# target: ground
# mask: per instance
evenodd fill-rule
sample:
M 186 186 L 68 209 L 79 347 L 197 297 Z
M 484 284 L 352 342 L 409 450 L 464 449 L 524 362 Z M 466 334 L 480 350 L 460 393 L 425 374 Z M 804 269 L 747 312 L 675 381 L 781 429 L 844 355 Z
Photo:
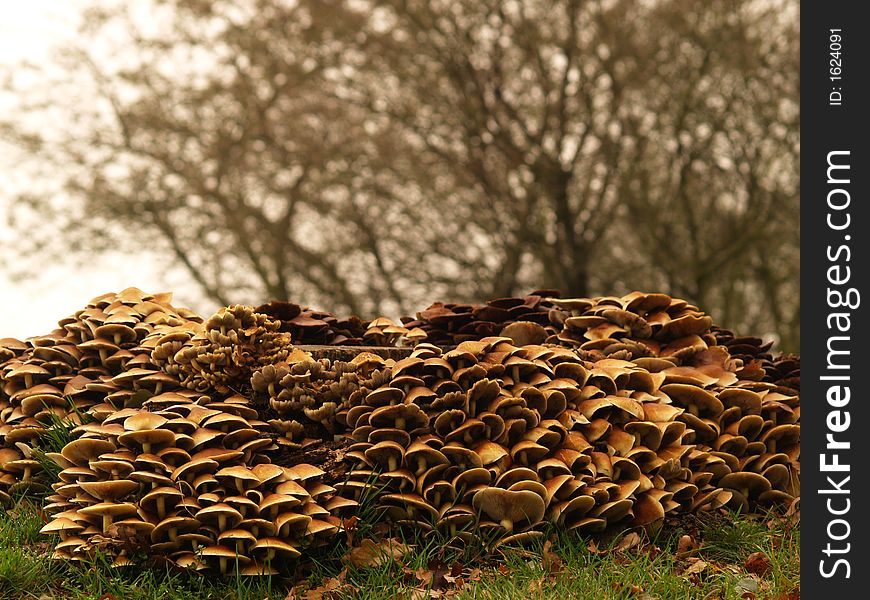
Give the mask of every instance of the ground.
M 800 597 L 799 514 L 792 509 L 788 514 L 743 515 L 721 512 L 668 519 L 657 532 L 633 529 L 608 532 L 605 537 L 585 538 L 567 533 L 554 534 L 526 545 L 486 555 L 479 547 L 461 552 L 446 550 L 440 540 L 430 535 L 401 539 L 398 533 L 349 526 L 348 538 L 286 570 L 292 577 L 252 578 L 230 577 L 222 580 L 174 570 L 166 565 L 114 569 L 99 557 L 88 563 L 66 565 L 50 559 L 52 539 L 38 533 L 46 519 L 32 500 L 20 499 L 0 513 L 0 599 L 67 598 L 105 600 L 147 599 L 294 600 L 324 600 L 336 598 L 470 599 L 551 598 L 664 600 L 679 599 L 747 599 L 796 600 Z

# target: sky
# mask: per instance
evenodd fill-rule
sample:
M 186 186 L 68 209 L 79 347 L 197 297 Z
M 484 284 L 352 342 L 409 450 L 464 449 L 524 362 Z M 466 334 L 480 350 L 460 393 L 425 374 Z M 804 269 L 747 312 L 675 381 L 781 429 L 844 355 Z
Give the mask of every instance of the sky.
M 57 326 L 57 321 L 84 307 L 90 299 L 107 292 L 119 291 L 132 285 L 149 292 L 176 290 L 174 304 L 202 310 L 190 303 L 198 300 L 193 285 L 187 284 L 183 275 L 177 271 L 169 271 L 153 256 L 139 254 L 135 256 L 106 256 L 57 262 L 45 266 L 40 274 L 14 281 L 0 269 L 0 338 L 13 337 L 21 339 L 50 332 Z M 0 0 L 0 69 L 14 65 L 23 60 L 39 63 L 49 60 L 52 46 L 75 36 L 80 12 L 87 0 Z M 7 256 L 11 254 L 14 261 L 14 245 L 10 254 L 11 237 L 2 215 L 12 205 L 9 191 L 15 184 L 14 157 L 0 147 L 0 244 L 7 244 Z M 179 289 L 190 290 L 186 295 L 177 293 Z

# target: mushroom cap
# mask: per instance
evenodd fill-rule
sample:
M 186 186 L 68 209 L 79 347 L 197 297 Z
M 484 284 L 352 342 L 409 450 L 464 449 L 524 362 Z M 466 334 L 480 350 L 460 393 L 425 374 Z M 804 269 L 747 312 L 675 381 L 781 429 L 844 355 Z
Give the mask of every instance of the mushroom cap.
M 102 454 L 111 452 L 115 450 L 116 446 L 111 441 L 95 438 L 80 438 L 67 443 L 61 451 L 62 456 L 67 460 L 79 466 L 83 466 L 87 465 L 89 461 L 96 458 Z
M 251 562 L 251 559 L 243 555 L 238 554 L 236 551 L 228 547 L 221 545 L 213 545 L 202 549 L 201 555 L 206 558 L 214 558 L 221 559 L 238 560 L 239 565 L 245 565 Z
M 196 531 L 200 525 L 199 521 L 191 517 L 187 517 L 182 515 L 167 516 L 151 529 L 150 535 L 152 542 L 157 543 L 165 539 L 165 534 L 174 529 L 183 533 L 188 533 Z
M 113 501 L 125 496 L 140 488 L 140 484 L 135 481 L 121 479 L 115 480 L 80 482 L 79 487 L 88 494 L 102 501 Z
M 503 328 L 499 335 L 508 338 L 518 346 L 536 345 L 541 344 L 546 340 L 548 334 L 545 328 L 536 323 L 528 321 L 514 321 Z
M 259 485 L 261 481 L 259 477 L 251 470 L 244 466 L 239 465 L 227 467 L 221 469 L 215 473 L 215 477 L 220 481 L 226 483 L 234 483 L 242 487 L 255 487 Z
M 425 413 L 416 404 L 396 404 L 376 408 L 371 414 L 369 420 L 369 424 L 377 428 L 382 427 L 388 427 L 402 429 L 409 431 L 427 425 L 429 420 Z M 400 422 L 404 423 L 401 427 L 397 426 Z
M 323 470 L 313 465 L 306 463 L 299 463 L 295 465 L 284 469 L 286 476 L 291 480 L 300 480 L 305 481 L 312 478 L 321 477 L 326 474 Z
M 389 405 L 398 403 L 403 400 L 405 393 L 403 390 L 393 387 L 381 387 L 368 393 L 365 399 L 365 404 L 376 407 Z
M 742 388 L 731 387 L 722 390 L 718 393 L 718 397 L 725 407 L 738 407 L 743 415 L 758 415 L 761 413 L 762 399 L 761 395 L 754 391 Z
M 252 546 L 251 551 L 255 555 L 273 552 L 280 556 L 291 558 L 302 556 L 298 549 L 282 539 L 274 537 L 266 537 L 259 540 Z
M 723 403 L 713 394 L 703 389 L 693 385 L 676 383 L 663 385 L 660 389 L 666 394 L 678 405 L 690 409 L 695 406 L 699 414 L 711 417 L 717 417 L 724 409 Z
M 165 417 L 156 413 L 140 411 L 124 420 L 123 424 L 125 431 L 132 431 L 152 429 L 158 429 L 169 420 Z
M 153 489 L 140 499 L 139 504 L 142 508 L 150 512 L 156 512 L 156 508 L 157 502 L 161 499 L 173 504 L 178 502 L 184 497 L 183 493 L 174 487 L 168 486 L 161 486 Z
M 474 494 L 472 502 L 475 509 L 498 522 L 510 521 L 511 525 L 510 530 L 518 522 L 526 521 L 530 526 L 540 522 L 544 515 L 545 509 L 544 499 L 538 493 L 528 490 L 507 490 L 500 488 L 488 487 Z
M 719 485 L 724 488 L 738 491 L 747 490 L 751 496 L 755 497 L 771 489 L 771 482 L 760 474 L 748 471 L 740 471 L 727 474 L 719 480 Z
M 56 516 L 40 529 L 40 533 L 46 534 L 64 532 L 79 532 L 85 529 L 84 526 L 68 518 Z
M 196 513 L 195 518 L 203 523 L 216 523 L 222 517 L 227 520 L 227 528 L 232 528 L 236 526 L 243 520 L 243 516 L 239 511 L 225 503 L 217 503 L 201 509 Z
M 157 445 L 165 445 L 172 444 L 176 439 L 176 434 L 170 430 L 166 429 L 145 429 L 141 430 L 129 431 L 118 436 L 118 442 L 127 447 L 142 448 L 144 444 Z
M 244 529 L 230 529 L 220 533 L 217 538 L 219 543 L 234 542 L 244 542 L 253 543 L 257 542 L 257 537 L 250 532 Z
M 107 515 L 114 517 L 124 515 L 131 515 L 137 513 L 137 508 L 135 504 L 129 503 L 102 502 L 78 509 L 79 513 L 87 516 L 96 515 L 100 516 Z

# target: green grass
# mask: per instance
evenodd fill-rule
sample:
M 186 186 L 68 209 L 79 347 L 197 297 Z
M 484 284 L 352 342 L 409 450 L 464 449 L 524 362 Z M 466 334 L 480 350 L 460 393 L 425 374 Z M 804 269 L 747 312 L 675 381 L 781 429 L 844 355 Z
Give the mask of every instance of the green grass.
M 358 598 L 367 599 L 408 598 L 511 599 L 566 598 L 658 600 L 685 599 L 725 600 L 738 599 L 749 584 L 757 599 L 788 600 L 799 597 L 799 526 L 774 516 L 733 515 L 688 516 L 667 524 L 656 534 L 640 533 L 640 543 L 626 550 L 616 549 L 624 534 L 618 533 L 608 542 L 587 540 L 567 533 L 550 535 L 546 553 L 543 538 L 520 548 L 487 555 L 479 544 L 463 552 L 446 550 L 438 535 L 414 536 L 400 540 L 411 549 L 401 560 L 385 560 L 375 566 L 354 566 L 341 558 L 348 552 L 345 543 L 317 551 L 298 570 L 298 580 L 205 577 L 155 568 L 114 569 L 100 557 L 89 564 L 66 565 L 50 560 L 51 540 L 37 533 L 44 520 L 31 500 L 22 500 L 0 513 L 0 599 L 70 598 L 104 600 L 139 599 L 177 599 L 262 600 L 268 598 Z M 763 551 L 770 566 L 763 575 L 752 575 L 743 564 L 747 556 Z M 678 556 L 679 537 L 691 534 L 697 548 Z M 369 528 L 355 532 L 355 543 L 378 532 Z M 700 560 L 705 566 L 694 575 L 682 572 Z

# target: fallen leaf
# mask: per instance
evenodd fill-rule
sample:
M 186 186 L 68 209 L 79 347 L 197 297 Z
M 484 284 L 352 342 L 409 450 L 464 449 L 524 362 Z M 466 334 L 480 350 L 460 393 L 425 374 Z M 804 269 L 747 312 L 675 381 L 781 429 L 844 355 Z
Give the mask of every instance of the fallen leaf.
M 632 594 L 641 594 L 645 591 L 644 590 L 641 586 L 634 584 L 630 586 L 630 590 Z
M 708 565 L 705 561 L 701 560 L 697 560 L 688 567 L 683 572 L 683 576 L 689 575 L 696 574 L 700 573 L 705 570 Z
M 390 561 L 398 561 L 409 551 L 408 547 L 394 538 L 389 538 L 378 541 L 370 539 L 365 539 L 358 546 L 353 548 L 345 555 L 344 560 L 358 567 L 373 567 L 380 566 Z
M 354 515 L 349 518 L 342 520 L 342 528 L 345 534 L 347 543 L 349 547 L 354 547 L 354 538 L 357 528 L 357 524 L 359 520 L 358 516 Z
M 505 565 L 501 564 L 498 566 L 498 570 L 502 575 L 506 575 L 510 573 L 510 571 Z
M 690 554 L 698 547 L 693 537 L 689 535 L 682 535 L 678 542 L 676 555 L 678 559 Z
M 756 592 L 758 591 L 758 582 L 754 577 L 750 576 L 739 579 L 735 587 L 735 591 L 739 594 L 741 598 L 746 598 L 749 600 L 754 600 Z
M 764 552 L 756 552 L 748 556 L 745 561 L 744 566 L 748 572 L 759 576 L 763 576 L 769 572 L 771 568 L 771 564 L 770 561 Z
M 607 550 L 600 550 L 597 545 L 597 544 L 594 540 L 590 540 L 587 546 L 587 548 L 591 553 L 596 554 L 606 554 Z
M 641 543 L 641 539 L 638 533 L 634 532 L 629 532 L 631 533 L 626 534 L 615 548 L 616 551 L 619 552 L 625 551 L 639 545 Z
M 433 571 L 421 567 L 415 570 L 414 574 L 417 580 L 424 586 L 428 588 L 432 586 L 434 575 Z
M 546 574 L 554 575 L 561 572 L 563 561 L 556 553 L 551 550 L 552 543 L 549 539 L 543 544 L 542 558 L 543 568 Z

